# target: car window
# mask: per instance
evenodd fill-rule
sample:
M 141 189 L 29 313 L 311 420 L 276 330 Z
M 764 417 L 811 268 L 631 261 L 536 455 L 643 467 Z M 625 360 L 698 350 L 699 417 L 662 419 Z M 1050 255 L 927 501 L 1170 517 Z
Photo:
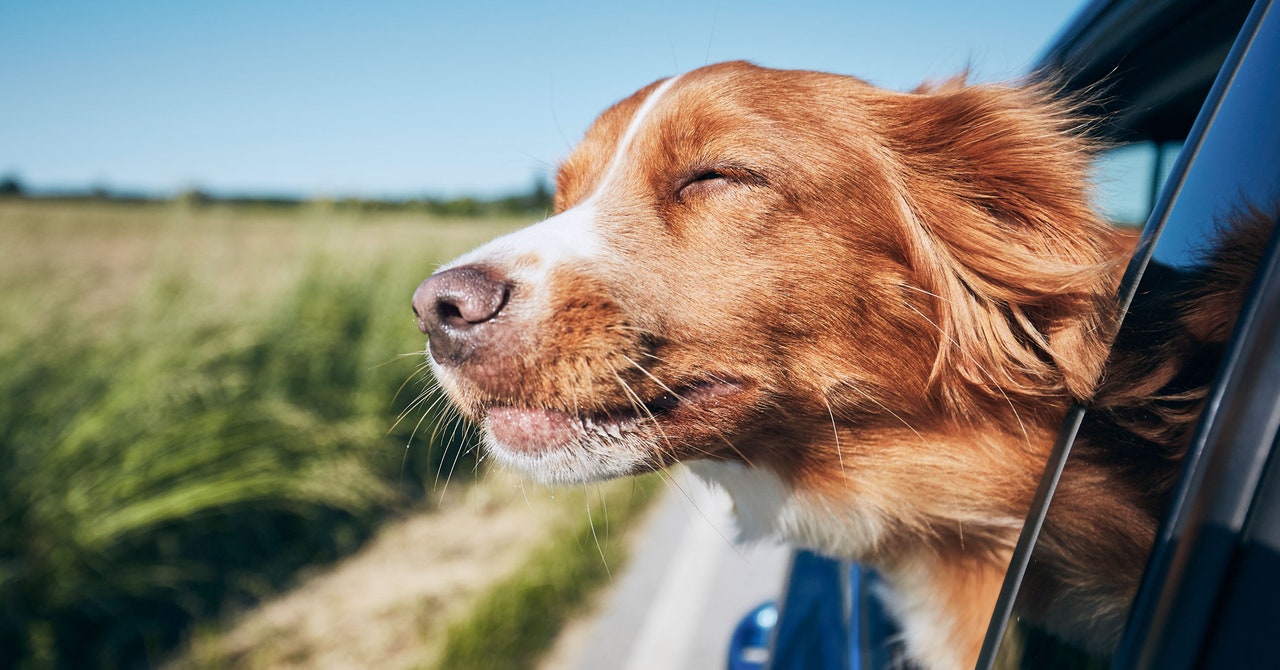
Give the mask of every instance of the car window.
M 1270 239 L 1280 204 L 1280 126 L 1273 115 L 1279 107 L 1280 17 L 1268 17 L 1259 6 L 1245 28 L 1262 26 L 1250 41 L 1237 43 L 1148 223 L 1145 241 L 1126 278 L 1137 281 L 1096 401 L 1070 419 L 1061 445 L 1069 454 L 1058 478 L 1042 488 L 1051 498 L 1041 527 L 1024 534 L 1024 573 L 1005 583 L 1016 615 L 1004 632 L 994 666 L 1003 668 L 1106 667 L 1129 608 L 1152 543 L 1168 531 L 1169 519 L 1162 518 L 1187 475 L 1182 464 L 1196 465 L 1200 413 L 1211 400 L 1223 353 L 1230 347 L 1235 314 L 1247 300 L 1253 269 Z M 1086 509 L 1112 502 L 1118 512 L 1148 504 L 1163 524 L 1136 536 L 1099 534 L 1096 542 L 1072 548 L 1054 544 L 1054 527 L 1081 517 Z M 1116 184 L 1124 184 L 1112 214 L 1119 224 L 1143 209 L 1140 175 L 1145 172 L 1151 184 L 1162 183 L 1163 158 L 1153 144 L 1120 148 L 1104 158 Z M 1062 596 L 1065 564 L 1126 575 L 1104 582 L 1116 591 L 1072 599 Z M 1063 643 L 1062 618 L 1109 620 L 1086 636 Z M 1106 472 L 1104 484 L 1090 489 L 1095 499 L 1083 499 L 1071 489 L 1084 473 Z M 1107 497 L 1133 496 L 1138 502 L 1107 501 Z M 1141 540 L 1141 547 L 1120 547 Z M 1133 528 L 1127 521 L 1116 528 Z
M 1095 162 L 1094 173 L 1095 200 L 1103 214 L 1112 222 L 1119 226 L 1136 228 L 1144 225 L 1183 145 L 1182 139 L 1174 141 L 1159 141 L 1149 140 L 1124 144 L 1103 152 Z

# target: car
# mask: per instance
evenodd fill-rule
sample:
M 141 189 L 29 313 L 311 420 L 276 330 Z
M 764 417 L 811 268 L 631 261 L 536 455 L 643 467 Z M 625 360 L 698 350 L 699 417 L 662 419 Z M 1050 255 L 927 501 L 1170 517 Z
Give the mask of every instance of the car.
M 1280 455 L 1273 458 L 1280 424 L 1280 251 L 1271 233 L 1232 333 L 1221 354 L 1199 362 L 1213 381 L 1120 638 L 1113 656 L 1097 657 L 1057 639 L 1016 616 L 1039 596 L 1024 578 L 1037 559 L 1039 534 L 1078 433 L 1094 417 L 1088 407 L 1073 407 L 1059 435 L 1017 545 L 978 661 L 977 668 L 1227 668 L 1276 667 L 1275 640 L 1280 639 Z M 1280 9 L 1271 0 L 1199 2 L 1180 0 L 1104 0 L 1088 5 L 1046 51 L 1035 73 L 1054 73 L 1064 93 L 1087 92 L 1104 122 L 1098 130 L 1115 148 L 1100 157 L 1100 172 L 1115 175 L 1121 191 L 1113 205 L 1118 225 L 1146 223 L 1118 295 L 1125 314 L 1117 341 L 1148 336 L 1165 325 L 1152 301 L 1159 283 L 1197 268 L 1198 252 L 1221 234 L 1223 217 L 1232 212 L 1254 212 L 1273 234 L 1280 193 Z M 745 617 L 730 646 L 728 668 L 875 670 L 902 666 L 903 656 L 878 596 L 877 575 L 865 566 L 834 561 L 806 551 L 795 552 L 784 596 Z

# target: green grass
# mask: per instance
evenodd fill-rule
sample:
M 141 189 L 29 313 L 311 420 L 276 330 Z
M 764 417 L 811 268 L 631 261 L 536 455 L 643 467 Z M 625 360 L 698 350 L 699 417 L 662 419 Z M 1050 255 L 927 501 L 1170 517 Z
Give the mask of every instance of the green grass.
M 281 588 L 300 566 L 341 556 L 355 548 L 388 512 L 415 503 L 441 468 L 452 468 L 460 447 L 447 430 L 428 441 L 438 417 L 420 408 L 391 430 L 396 417 L 424 389 L 421 374 L 396 393 L 418 368 L 423 339 L 409 317 L 408 298 L 434 265 L 519 221 L 453 222 L 407 213 L 338 212 L 317 207 L 288 210 L 168 205 L 61 204 L 0 200 L 0 323 L 0 546 L 0 668 L 134 667 L 160 659 L 191 624 Z M 465 478 L 473 465 L 464 457 L 454 476 Z
M 626 553 L 622 543 L 609 539 L 626 535 L 616 529 L 626 526 L 646 505 L 658 488 L 659 478 L 655 475 L 601 489 L 603 499 L 596 512 L 568 532 L 558 533 L 530 556 L 524 566 L 508 578 L 492 586 L 467 616 L 449 627 L 441 658 L 432 670 L 528 670 L 536 667 L 538 659 L 547 650 L 564 623 L 588 604 L 589 596 L 610 580 L 624 564 Z

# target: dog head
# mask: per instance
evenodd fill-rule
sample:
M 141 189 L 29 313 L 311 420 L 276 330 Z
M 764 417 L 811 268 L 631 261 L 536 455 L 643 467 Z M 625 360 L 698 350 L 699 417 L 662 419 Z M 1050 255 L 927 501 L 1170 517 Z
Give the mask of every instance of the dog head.
M 915 496 L 930 467 L 1004 472 L 982 460 L 1006 458 L 980 446 L 954 447 L 939 435 L 1020 435 L 1057 421 L 1069 398 L 1086 398 L 1102 361 L 1116 254 L 1114 233 L 1093 214 L 1085 190 L 1090 153 L 1068 108 L 1037 87 L 966 86 L 957 82 L 911 93 L 888 92 L 848 77 L 727 62 L 651 84 L 603 113 L 557 172 L 554 217 L 468 252 L 423 282 L 413 299 L 438 380 L 462 412 L 482 426 L 488 446 L 500 461 L 548 482 L 576 482 L 647 471 L 683 461 L 728 462 L 771 473 L 792 489 L 868 492 L 892 486 L 904 498 Z M 1012 458 L 1040 467 L 1047 444 Z

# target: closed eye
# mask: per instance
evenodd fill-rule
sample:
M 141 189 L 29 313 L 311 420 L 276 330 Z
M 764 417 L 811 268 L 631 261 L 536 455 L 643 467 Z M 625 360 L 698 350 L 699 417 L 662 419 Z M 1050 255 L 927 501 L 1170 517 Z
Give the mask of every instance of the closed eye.
M 693 171 L 679 183 L 677 190 L 677 197 L 682 200 L 693 195 L 712 193 L 734 185 L 759 185 L 764 183 L 764 179 L 754 172 L 745 168 L 729 167 L 715 167 L 702 169 Z

